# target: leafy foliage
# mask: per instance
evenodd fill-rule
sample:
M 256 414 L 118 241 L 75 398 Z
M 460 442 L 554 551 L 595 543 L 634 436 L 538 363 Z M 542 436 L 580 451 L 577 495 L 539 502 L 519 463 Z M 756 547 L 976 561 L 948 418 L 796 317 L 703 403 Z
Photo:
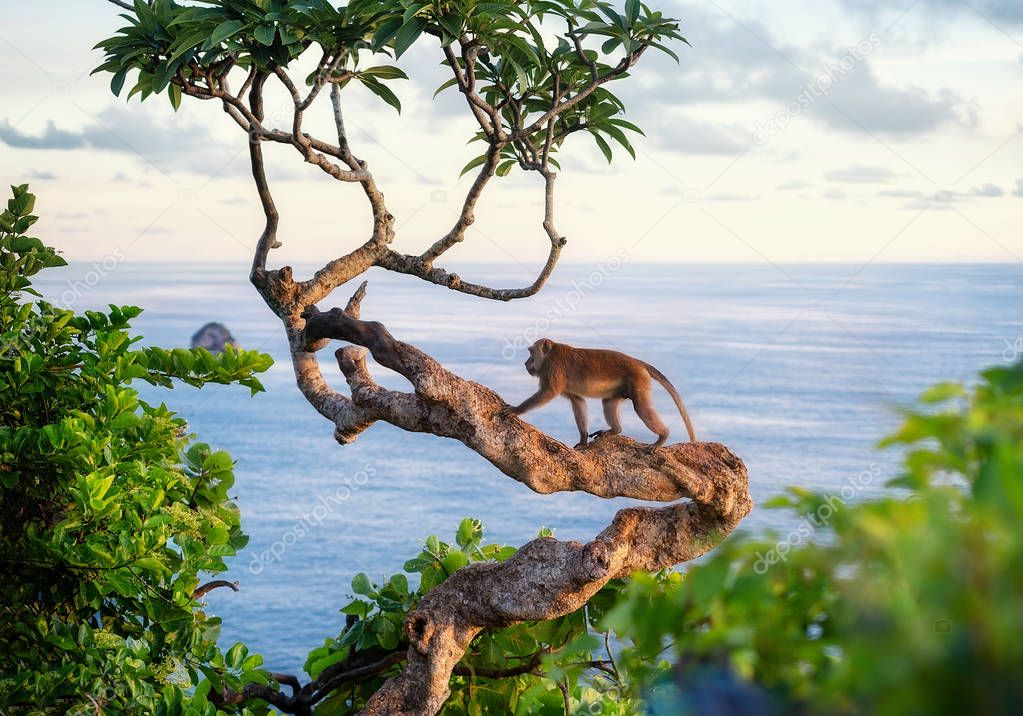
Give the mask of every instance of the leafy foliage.
M 110 713 L 211 714 L 216 710 L 205 698 L 211 687 L 267 680 L 257 655 L 247 656 L 240 645 L 224 654 L 215 645 L 220 619 L 207 617 L 193 595 L 202 575 L 225 571 L 224 559 L 246 544 L 237 510 L 227 494 L 234 481 L 231 456 L 192 441 L 184 421 L 164 405 L 148 405 L 130 385 L 135 379 L 157 384 L 243 383 L 254 392 L 263 389 L 254 375 L 269 368 L 270 356 L 232 351 L 216 357 L 203 350 L 134 349 L 128 322 L 140 313 L 139 308 L 111 306 L 109 312 L 74 313 L 41 300 L 31 281 L 39 271 L 66 263 L 54 250 L 25 234 L 37 219 L 32 213 L 35 197 L 20 185 L 0 218 L 0 590 L 0 708 L 6 713 Z M 259 713 L 258 702 L 244 712 Z
M 882 444 L 904 449 L 904 466 L 887 497 L 857 503 L 796 487 L 772 503 L 777 508 L 794 510 L 816 526 L 812 541 L 731 539 L 669 589 L 640 575 L 606 622 L 633 645 L 623 653 L 623 665 L 635 680 L 637 691 L 669 689 L 670 713 L 691 713 L 696 700 L 707 696 L 707 685 L 726 680 L 733 695 L 745 687 L 748 711 L 821 713 L 1014 714 L 1023 710 L 1023 689 L 1017 677 L 1023 665 L 1023 646 L 1017 638 L 1023 626 L 1023 532 L 1023 363 L 986 370 L 973 391 L 956 384 L 941 384 L 924 393 L 920 407 L 906 411 L 903 427 Z M 675 655 L 648 665 L 669 640 Z
M 324 58 L 305 83 L 331 82 L 343 87 L 354 79 L 400 112 L 400 101 L 386 81 L 408 78 L 397 66 L 381 64 L 359 69 L 365 57 L 398 58 L 425 35 L 434 38 L 442 48 L 462 48 L 444 59 L 454 74 L 467 72 L 470 63 L 482 97 L 499 111 L 508 132 L 519 136 L 501 146 L 500 176 L 517 164 L 528 165 L 530 153 L 542 151 L 547 132 L 543 117 L 561 102 L 572 101 L 558 116 L 551 149 L 556 149 L 572 133 L 586 131 L 610 162 L 614 142 L 636 156 L 626 133 L 642 131 L 621 116 L 626 106 L 604 85 L 628 76 L 627 68 L 650 48 L 679 59 L 666 43 L 682 39 L 675 20 L 637 0 L 628 0 L 621 12 L 612 3 L 593 0 L 488 0 L 354 0 L 338 8 L 327 0 L 201 0 L 185 5 L 170 0 L 136 1 L 134 12 L 123 15 L 128 24 L 96 46 L 106 51 L 105 61 L 95 70 L 112 73 L 111 88 L 119 96 L 130 73 L 138 76 L 128 95 L 143 98 L 166 91 L 176 109 L 184 93 L 208 99 L 218 80 L 236 67 L 271 74 L 290 66 L 309 49 L 318 47 Z M 455 75 L 436 92 L 458 84 Z

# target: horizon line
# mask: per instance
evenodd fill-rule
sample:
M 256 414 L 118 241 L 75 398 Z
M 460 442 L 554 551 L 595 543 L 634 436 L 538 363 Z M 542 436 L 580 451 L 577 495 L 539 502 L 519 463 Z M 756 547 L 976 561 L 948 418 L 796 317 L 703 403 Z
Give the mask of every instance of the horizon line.
M 999 266 L 1023 263 L 1020 259 L 1009 258 L 1001 260 L 960 260 L 932 259 L 871 261 L 867 259 L 817 260 L 784 259 L 768 261 L 701 260 L 689 261 L 667 259 L 633 260 L 623 263 L 631 265 L 647 265 L 684 267 L 691 266 L 759 266 L 770 267 L 774 265 L 894 266 L 934 265 L 951 266 Z M 122 266 L 143 264 L 148 265 L 175 265 L 188 266 L 195 269 L 205 266 L 226 266 L 251 265 L 251 258 L 235 260 L 226 259 L 204 260 L 200 262 L 177 259 L 135 259 L 121 262 Z M 467 260 L 455 262 L 451 265 L 517 266 L 525 270 L 533 270 L 520 263 L 506 260 Z M 561 260 L 556 266 L 589 266 L 604 259 Z M 61 254 L 68 262 L 68 266 L 83 262 L 102 261 L 108 257 L 74 258 Z M 322 261 L 310 259 L 288 262 L 281 262 L 281 266 L 323 265 Z

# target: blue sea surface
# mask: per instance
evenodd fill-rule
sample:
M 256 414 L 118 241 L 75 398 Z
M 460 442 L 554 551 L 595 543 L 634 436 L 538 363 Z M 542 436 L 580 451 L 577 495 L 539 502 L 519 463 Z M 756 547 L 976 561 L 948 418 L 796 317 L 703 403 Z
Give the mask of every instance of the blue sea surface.
M 700 439 L 724 442 L 748 464 L 753 497 L 760 503 L 792 484 L 838 493 L 856 483 L 854 500 L 877 493 L 896 468 L 897 458 L 874 447 L 899 421 L 898 410 L 934 381 L 973 379 L 979 368 L 1013 359 L 1023 348 L 1023 271 L 1019 265 L 654 265 L 612 261 L 597 265 L 561 264 L 540 296 L 507 304 L 473 298 L 405 276 L 372 270 L 362 317 L 383 321 L 397 338 L 417 345 L 466 378 L 488 385 L 514 404 L 533 392 L 536 383 L 524 371 L 525 345 L 540 335 L 581 346 L 613 348 L 642 358 L 664 371 L 685 399 Z M 306 653 L 340 630 L 353 576 L 362 570 L 376 579 L 400 570 L 429 533 L 448 538 L 465 515 L 483 519 L 489 539 L 519 545 L 547 525 L 562 539 L 590 540 L 628 500 L 606 500 L 585 494 L 536 495 L 457 442 L 376 424 L 349 447 L 335 444 L 331 425 L 316 414 L 297 391 L 280 325 L 248 283 L 246 265 L 110 263 L 47 271 L 41 283 L 46 296 L 82 310 L 112 303 L 143 306 L 134 328 L 152 345 L 187 346 L 191 335 L 207 321 L 223 321 L 244 347 L 269 352 L 277 362 L 262 379 L 268 391 L 253 398 L 237 385 L 167 391 L 144 386 L 146 399 L 164 401 L 187 417 L 198 438 L 231 453 L 237 461 L 235 492 L 250 543 L 232 563 L 228 578 L 240 580 L 241 591 L 217 590 L 208 596 L 210 611 L 223 617 L 222 644 L 244 641 L 274 670 L 299 673 Z M 577 440 L 568 402 L 559 400 L 528 415 L 527 420 L 570 445 Z M 471 265 L 458 268 L 464 279 L 503 287 L 529 284 L 533 276 L 517 265 Z M 748 530 L 791 527 L 784 512 L 757 508 L 742 524 Z M 667 394 L 658 387 L 654 396 L 677 441 L 686 433 Z M 626 433 L 647 442 L 651 437 L 626 404 L 624 411 Z M 346 386 L 329 350 L 321 352 L 325 375 L 341 390 Z M 371 364 L 377 380 L 397 390 L 407 386 L 401 377 Z M 603 426 L 598 401 L 590 402 L 592 429 Z M 324 308 L 348 300 L 343 288 Z

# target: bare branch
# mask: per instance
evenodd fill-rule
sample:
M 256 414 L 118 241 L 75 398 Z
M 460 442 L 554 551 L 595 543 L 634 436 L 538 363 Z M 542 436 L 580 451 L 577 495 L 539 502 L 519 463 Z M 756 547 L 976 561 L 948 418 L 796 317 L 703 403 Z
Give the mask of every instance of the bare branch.
M 344 53 L 339 53 L 328 65 L 329 54 L 325 51 L 316 71 L 312 87 L 306 97 L 298 106 L 299 110 L 304 111 L 313 103 L 326 83 L 332 83 L 336 86 L 355 75 L 351 72 L 337 73 L 338 68 L 344 57 Z
M 250 273 L 250 280 L 258 286 L 265 278 L 266 264 L 269 251 L 282 245 L 277 241 L 277 231 L 279 223 L 279 215 L 272 197 L 265 171 L 261 142 L 258 138 L 249 136 L 249 149 L 251 170 L 265 218 L 265 225 L 256 248 Z M 255 73 L 249 83 L 250 90 L 249 101 L 251 114 L 256 121 L 261 121 L 263 117 L 263 88 L 267 78 L 266 73 Z
M 271 672 L 269 676 L 279 683 L 289 686 L 294 694 L 301 690 L 302 686 L 298 678 L 294 675 Z
M 239 102 L 244 95 L 248 92 L 258 73 L 257 69 L 254 65 L 247 73 L 246 78 L 238 92 L 234 96 Z
M 474 116 L 484 133 L 489 137 L 503 139 L 503 132 L 498 111 L 475 92 L 475 74 L 469 71 L 463 71 L 451 46 L 443 46 L 443 51 L 456 80 L 456 84 L 464 95 Z M 463 45 L 463 58 L 467 57 Z
M 275 66 L 273 70 L 275 75 L 285 87 L 289 93 L 293 102 L 296 107 L 300 105 L 302 101 L 297 88 L 285 70 L 279 66 Z
M 499 161 L 501 145 L 492 143 L 487 150 L 485 162 L 467 194 L 457 221 L 450 231 L 420 256 L 427 264 L 431 264 L 438 257 L 453 246 L 463 240 L 467 229 L 474 221 L 474 208 L 489 180 L 493 177 Z
M 459 275 L 439 268 L 435 268 L 421 257 L 402 254 L 389 250 L 376 261 L 376 265 L 389 270 L 416 276 L 431 283 L 437 284 L 462 293 L 492 300 L 507 301 L 533 296 L 545 285 L 558 261 L 561 251 L 567 240 L 562 238 L 552 242 L 547 261 L 535 280 L 526 287 L 510 289 L 497 289 L 484 285 L 463 281 Z
M 239 591 L 239 581 L 214 580 L 196 588 L 191 595 L 193 600 L 199 599 L 206 594 L 214 589 L 226 587 L 235 592 Z
M 473 219 L 472 211 L 489 178 L 487 166 L 496 162 L 496 155 L 488 154 L 488 160 L 469 193 L 458 221 L 452 231 L 436 243 L 421 256 L 412 256 L 389 250 L 378 258 L 376 265 L 394 271 L 416 276 L 424 280 L 463 293 L 493 300 L 507 301 L 533 296 L 545 285 L 558 261 L 567 240 L 559 234 L 554 224 L 554 183 L 557 175 L 544 168 L 536 170 L 544 177 L 545 187 L 544 218 L 542 224 L 550 242 L 550 248 L 547 260 L 537 277 L 529 286 L 515 289 L 496 289 L 488 286 L 466 282 L 458 275 L 433 266 L 434 259 L 463 238 Z

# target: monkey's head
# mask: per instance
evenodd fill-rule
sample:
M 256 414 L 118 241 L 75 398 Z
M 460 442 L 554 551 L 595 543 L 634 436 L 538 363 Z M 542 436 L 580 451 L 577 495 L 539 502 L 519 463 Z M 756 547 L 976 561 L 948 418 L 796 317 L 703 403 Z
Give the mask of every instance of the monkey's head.
M 535 341 L 529 349 L 529 356 L 525 363 L 526 370 L 532 376 L 538 376 L 541 369 L 547 357 L 554 346 L 554 342 L 546 338 Z

